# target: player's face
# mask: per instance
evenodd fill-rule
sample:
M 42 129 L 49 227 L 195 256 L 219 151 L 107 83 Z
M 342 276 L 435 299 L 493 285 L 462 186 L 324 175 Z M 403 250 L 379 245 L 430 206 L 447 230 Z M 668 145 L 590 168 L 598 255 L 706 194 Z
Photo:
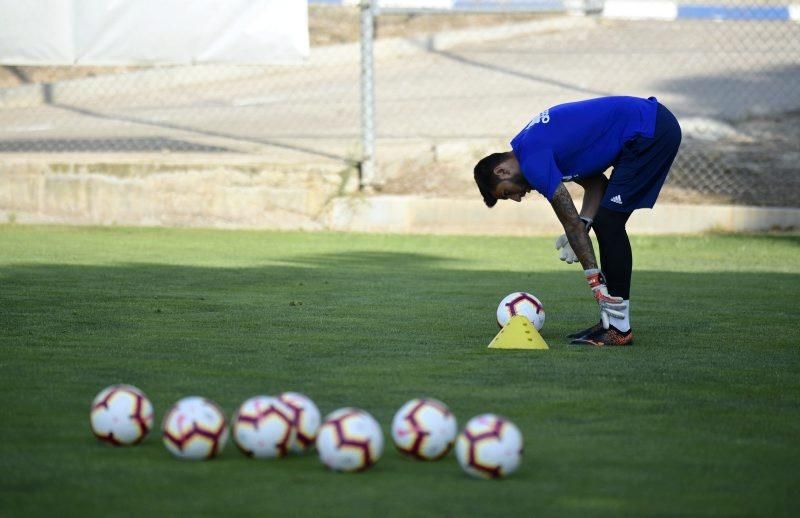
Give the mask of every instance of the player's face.
M 512 200 L 519 203 L 523 197 L 532 189 L 526 185 L 521 185 L 511 180 L 503 180 L 495 187 L 494 196 L 499 200 Z
M 498 200 L 511 200 L 519 202 L 531 189 L 521 172 L 518 161 L 512 157 L 498 165 L 494 170 L 494 174 L 498 177 L 500 181 L 495 187 L 493 193 Z

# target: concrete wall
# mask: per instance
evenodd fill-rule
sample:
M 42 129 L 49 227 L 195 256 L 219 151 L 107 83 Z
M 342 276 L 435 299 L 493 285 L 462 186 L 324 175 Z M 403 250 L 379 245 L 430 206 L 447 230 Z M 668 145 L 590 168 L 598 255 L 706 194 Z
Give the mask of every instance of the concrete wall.
M 322 214 L 333 197 L 357 190 L 357 178 L 354 169 L 317 167 L 299 171 L 296 166 L 270 165 L 244 160 L 229 159 L 225 164 L 208 164 L 203 157 L 171 163 L 167 160 L 109 160 L 104 162 L 84 161 L 73 157 L 56 160 L 0 159 L 0 221 L 14 221 L 22 223 L 40 223 L 146 225 L 292 229 L 323 229 Z
M 472 199 L 448 199 L 393 195 L 365 195 L 358 193 L 356 173 L 352 168 L 320 167 L 300 168 L 296 165 L 262 164 L 247 158 L 226 158 L 225 164 L 206 163 L 206 157 L 144 160 L 109 159 L 102 162 L 71 157 L 60 159 L 0 158 L 0 222 L 114 225 L 154 225 L 199 227 L 324 230 L 400 233 L 531 235 L 561 233 L 561 228 L 549 205 L 541 197 L 531 196 L 522 203 L 501 203 L 491 210 L 485 208 L 477 195 Z M 745 231 L 800 228 L 800 208 L 768 208 L 710 205 L 675 205 L 663 203 L 652 210 L 638 211 L 629 224 L 630 233 L 690 233 L 710 230 Z

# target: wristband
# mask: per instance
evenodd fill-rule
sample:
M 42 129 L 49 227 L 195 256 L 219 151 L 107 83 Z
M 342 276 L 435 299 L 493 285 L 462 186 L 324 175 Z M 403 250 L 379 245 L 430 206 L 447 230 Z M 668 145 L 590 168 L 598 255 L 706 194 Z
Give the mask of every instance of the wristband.
M 605 279 L 603 275 L 601 269 L 589 269 L 583 270 L 589 285 L 593 290 L 605 284 Z
M 580 216 L 580 219 L 584 222 L 585 228 L 585 230 L 588 234 L 588 232 L 591 228 L 593 223 L 593 219 L 588 217 Z

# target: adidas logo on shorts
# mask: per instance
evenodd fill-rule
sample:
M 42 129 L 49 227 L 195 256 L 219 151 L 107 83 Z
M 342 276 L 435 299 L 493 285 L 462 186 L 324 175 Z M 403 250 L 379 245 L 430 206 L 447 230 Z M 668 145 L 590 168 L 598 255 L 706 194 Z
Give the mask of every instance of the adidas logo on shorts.
M 610 201 L 615 202 L 613 203 L 621 204 L 623 203 L 620 195 L 615 195 L 617 196 L 612 197 Z

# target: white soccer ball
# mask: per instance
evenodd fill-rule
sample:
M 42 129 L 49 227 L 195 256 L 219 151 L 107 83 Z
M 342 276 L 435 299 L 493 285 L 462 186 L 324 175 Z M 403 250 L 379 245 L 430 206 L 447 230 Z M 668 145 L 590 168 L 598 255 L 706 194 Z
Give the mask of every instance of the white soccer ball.
M 232 421 L 232 437 L 238 448 L 247 456 L 257 458 L 268 458 L 283 457 L 288 453 L 289 447 L 296 434 L 293 422 L 293 411 L 277 398 L 266 396 L 255 396 L 245 401 L 238 409 Z
M 519 429 L 513 423 L 502 417 L 492 414 L 482 414 L 471 419 L 457 438 L 455 451 L 458 462 L 464 471 L 473 476 L 483 478 L 499 478 L 507 476 L 516 470 L 520 463 L 523 450 L 523 438 Z
M 316 441 L 316 446 L 321 460 L 328 468 L 338 471 L 360 471 L 369 468 L 380 458 L 383 450 L 383 433 L 378 423 L 368 412 L 355 408 L 343 408 L 333 412 L 327 416 L 320 428 Z
M 435 399 L 429 398 L 412 399 L 404 404 L 395 415 L 392 424 L 391 432 L 394 443 L 399 451 L 406 454 L 422 460 L 436 460 L 445 456 L 450 450 L 454 444 L 457 432 L 457 425 L 456 418 L 445 404 Z
M 312 400 L 303 394 L 295 392 L 283 392 L 278 397 L 281 402 L 285 404 L 291 411 L 292 421 L 296 431 L 295 435 L 292 440 L 289 447 L 290 451 L 297 453 L 301 453 L 309 449 L 314 445 L 320 425 L 321 417 L 318 408 Z
M 522 315 L 528 318 L 537 330 L 541 330 L 545 321 L 545 313 L 542 304 L 537 297 L 529 293 L 523 292 L 514 292 L 502 299 L 498 306 L 496 314 L 498 324 L 501 328 L 508 324 L 512 316 L 517 315 Z
M 228 436 L 228 430 L 226 420 L 223 412 L 215 403 L 202 397 L 192 396 L 179 400 L 166 414 L 162 423 L 163 441 L 167 449 L 174 455 L 179 458 L 196 460 L 201 459 L 209 459 L 219 454 L 226 444 Z
M 110 386 L 102 390 L 93 400 L 90 415 L 90 422 L 92 431 L 97 438 L 116 446 L 137 444 L 142 441 L 152 427 L 154 416 L 152 404 L 142 391 L 135 387 L 130 385 L 119 384 Z

